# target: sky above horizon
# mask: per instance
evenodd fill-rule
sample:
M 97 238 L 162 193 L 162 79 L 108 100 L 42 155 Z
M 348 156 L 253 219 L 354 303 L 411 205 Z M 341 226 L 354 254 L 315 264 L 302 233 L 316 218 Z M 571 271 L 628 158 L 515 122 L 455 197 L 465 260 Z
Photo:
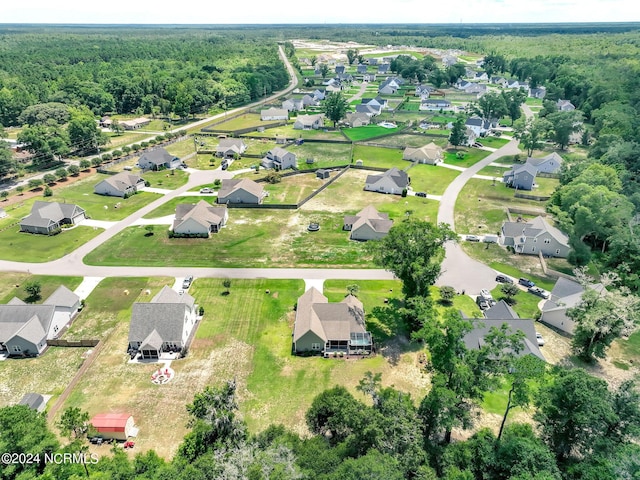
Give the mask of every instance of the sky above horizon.
M 211 0 L 206 7 L 200 2 L 185 5 L 178 3 L 166 4 L 162 2 L 147 0 L 126 1 L 122 0 L 108 0 L 104 2 L 90 2 L 86 0 L 62 0 L 55 2 L 48 0 L 22 0 L 18 2 L 10 2 L 1 12 L 0 23 L 82 23 L 105 24 L 211 24 L 372 23 L 527 23 L 608 22 L 631 22 L 640 21 L 640 4 L 635 0 L 539 0 L 535 2 L 522 0 L 470 0 L 456 4 L 445 2 L 427 2 L 423 0 L 398 0 L 377 3 L 370 0 L 354 0 L 338 3 L 333 2 L 312 4 L 291 0 L 247 0 L 236 3 L 221 2 L 217 5 Z

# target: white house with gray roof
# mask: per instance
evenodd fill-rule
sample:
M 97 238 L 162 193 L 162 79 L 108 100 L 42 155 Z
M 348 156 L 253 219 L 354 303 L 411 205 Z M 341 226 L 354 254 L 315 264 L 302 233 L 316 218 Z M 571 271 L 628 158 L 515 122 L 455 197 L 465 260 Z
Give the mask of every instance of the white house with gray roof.
M 315 287 L 311 287 L 298 299 L 293 334 L 293 348 L 296 353 L 313 352 L 327 355 L 332 353 L 353 354 L 367 354 L 372 351 L 373 341 L 370 333 L 366 329 L 363 305 L 354 295 L 349 295 L 338 303 L 329 303 L 327 298 L 319 291 Z
M 516 253 L 535 255 L 542 253 L 544 256 L 565 258 L 568 256 L 570 249 L 568 236 L 555 227 L 550 225 L 545 218 L 538 216 L 528 222 L 505 222 L 502 227 L 500 237 L 500 243 L 505 246 L 512 246 Z
M 28 304 L 15 297 L 7 305 L 0 305 L 0 353 L 9 356 L 37 356 L 46 348 L 47 340 L 56 338 L 63 330 L 77 313 L 80 305 L 80 298 L 65 286 L 61 286 L 41 304 Z
M 503 182 L 506 186 L 520 190 L 524 190 L 528 191 L 532 190 L 535 183 L 535 179 L 538 172 L 537 168 L 533 165 L 529 163 L 526 163 L 522 165 L 513 165 L 512 169 L 506 171 L 503 175 Z
M 177 168 L 181 163 L 180 159 L 176 156 L 170 153 L 162 147 L 158 147 L 151 151 L 145 153 L 139 158 L 138 163 L 143 170 L 150 170 L 173 169 Z
M 546 300 L 541 309 L 542 312 L 540 320 L 541 321 L 568 334 L 573 334 L 575 327 L 575 322 L 567 316 L 567 310 L 576 307 L 581 300 L 586 288 L 579 283 L 560 276 L 556 282 L 551 292 L 548 300 Z M 601 293 L 605 286 L 599 283 L 587 287 Z
M 141 176 L 124 171 L 106 178 L 94 186 L 94 193 L 107 196 L 126 197 L 136 193 L 141 188 L 145 186 L 145 181 Z
M 289 116 L 289 111 L 286 109 L 272 107 L 261 111 L 261 120 L 263 121 L 284 120 L 288 120 Z
M 260 184 L 252 180 L 246 179 L 226 179 L 222 180 L 221 187 L 218 193 L 217 199 L 217 203 L 222 204 L 261 204 L 265 195 L 264 187 Z
M 297 158 L 296 154 L 281 147 L 275 147 L 267 152 L 266 156 L 262 159 L 261 164 L 264 168 L 268 169 L 272 168 L 278 170 L 282 170 L 290 168 L 297 168 Z
M 247 150 L 247 146 L 242 139 L 234 138 L 225 138 L 219 140 L 219 144 L 216 148 L 216 157 L 231 158 L 241 155 Z
M 324 114 L 316 114 L 314 115 L 300 115 L 297 117 L 293 127 L 295 129 L 301 130 L 305 130 L 318 129 L 324 126 Z
M 443 161 L 443 149 L 433 142 L 430 143 L 418 148 L 406 147 L 403 153 L 403 160 L 424 164 L 436 165 Z
M 63 225 L 68 224 L 73 225 L 78 223 L 86 218 L 85 210 L 77 205 L 64 203 L 55 202 L 35 201 L 32 206 L 31 213 L 20 221 L 20 231 L 24 232 L 50 235 L 58 232 Z
M 296 99 L 292 98 L 286 100 L 282 102 L 282 109 L 284 109 L 288 111 L 289 112 L 296 111 L 300 111 L 304 110 L 304 105 L 302 101 L 302 99 Z
M 365 182 L 364 190 L 383 193 L 400 195 L 404 189 L 408 188 L 410 181 L 410 179 L 407 173 L 394 167 L 378 175 L 368 175 Z
M 142 359 L 157 359 L 165 352 L 179 352 L 186 348 L 197 320 L 197 306 L 193 297 L 186 292 L 180 295 L 166 285 L 149 303 L 138 302 L 133 304 L 130 325 L 128 348 L 130 352 L 139 352 Z
M 563 163 L 563 159 L 557 152 L 552 152 L 552 153 L 540 158 L 535 158 L 531 157 L 527 158 L 526 163 L 531 165 L 535 167 L 538 173 L 548 173 L 552 174 L 559 173 L 561 167 Z
M 353 128 L 362 126 L 369 125 L 371 121 L 370 116 L 366 113 L 357 112 L 355 113 L 347 113 L 345 118 L 345 122 L 351 127 Z
M 226 206 L 214 206 L 201 199 L 197 204 L 177 204 L 175 218 L 172 227 L 173 232 L 179 235 L 210 236 L 211 233 L 217 233 L 226 225 L 228 218 L 228 212 Z
M 350 239 L 355 240 L 363 241 L 380 239 L 387 235 L 394 222 L 389 219 L 388 214 L 378 212 L 372 205 L 369 205 L 355 215 L 348 215 L 344 217 L 343 230 L 350 231 Z

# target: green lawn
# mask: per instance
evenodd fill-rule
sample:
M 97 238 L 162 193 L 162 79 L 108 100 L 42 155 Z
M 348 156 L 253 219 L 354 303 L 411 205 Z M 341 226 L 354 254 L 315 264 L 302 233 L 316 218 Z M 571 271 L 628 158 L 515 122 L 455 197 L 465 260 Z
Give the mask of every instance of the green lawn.
M 354 160 L 363 160 L 363 165 L 373 167 L 388 168 L 397 167 L 401 169 L 407 168 L 409 166 L 409 162 L 402 160 L 403 150 L 395 148 L 387 148 L 358 145 L 354 145 L 353 152 L 353 156 Z
M 260 137 L 284 137 L 288 139 L 296 139 L 300 138 L 304 139 L 331 140 L 346 140 L 345 138 L 339 130 L 329 130 L 325 131 L 325 129 L 311 130 L 298 130 L 293 128 L 293 122 L 291 124 L 284 126 L 269 129 L 259 135 L 255 133 L 249 134 L 243 137 L 255 138 Z M 325 127 L 333 126 L 329 122 L 325 122 Z
M 264 186 L 268 196 L 264 199 L 264 203 L 269 204 L 296 204 L 301 201 L 316 190 L 322 186 L 325 181 L 318 179 L 314 173 L 308 173 L 284 177 L 278 184 L 265 184 Z M 333 175 L 338 174 L 335 171 Z
M 175 266 L 268 267 L 312 267 L 354 266 L 367 267 L 372 266 L 362 243 L 349 241 L 346 232 L 342 231 L 342 215 L 320 211 L 295 211 L 235 209 L 230 211 L 228 225 L 220 232 L 207 239 L 168 238 L 166 225 L 154 226 L 154 236 L 144 236 L 147 232 L 144 227 L 130 227 L 102 245 L 85 257 L 85 263 L 96 265 L 120 265 Z M 321 231 L 312 233 L 306 230 L 310 222 L 320 223 Z
M 230 131 L 238 130 L 246 128 L 262 126 L 266 122 L 262 122 L 260 118 L 260 114 L 247 113 L 241 116 L 231 119 L 230 119 L 213 127 L 215 130 Z
M 150 187 L 174 190 L 186 184 L 189 178 L 189 174 L 183 170 L 175 169 L 167 171 L 168 170 L 148 172 L 143 174 L 143 178 L 150 183 Z
M 473 148 L 467 148 L 463 147 L 456 149 L 450 149 L 446 151 L 444 161 L 448 164 L 467 168 L 475 164 L 492 153 L 490 152 Z M 465 153 L 463 159 L 457 159 L 457 154 L 461 152 Z
M 211 154 L 198 154 L 184 161 L 188 167 L 193 168 L 200 170 L 210 170 L 218 168 L 220 165 L 220 159 L 215 157 L 215 155 Z
M 430 194 L 439 195 L 443 194 L 447 187 L 461 172 L 452 169 L 423 164 L 418 164 L 411 168 L 408 172 L 411 179 L 411 185 L 414 191 L 424 191 Z
M 505 172 L 511 168 L 510 166 L 501 167 L 497 166 L 491 166 L 491 165 L 481 169 L 478 173 L 480 175 L 484 175 L 498 178 L 501 182 L 503 176 Z
M 535 195 L 542 196 L 551 196 L 560 185 L 559 179 L 540 177 L 536 177 L 535 183 L 538 186 L 531 192 Z
M 41 293 L 41 300 L 46 300 L 61 284 L 72 290 L 78 287 L 82 281 L 82 277 L 51 276 L 43 275 L 33 275 L 25 273 L 9 272 L 4 272 L 0 278 L 0 304 L 7 304 L 13 297 L 17 297 L 25 301 L 29 295 L 24 291 L 24 283 L 34 281 L 40 283 L 42 288 Z
M 292 145 L 287 149 L 297 155 L 299 169 L 311 168 L 334 167 L 340 165 L 345 165 L 349 163 L 351 159 L 351 145 L 340 143 L 325 143 L 307 142 L 300 145 Z M 309 165 L 305 162 L 309 158 L 313 158 L 316 163 Z
M 482 144 L 483 146 L 493 148 L 499 148 L 507 144 L 510 140 L 510 139 L 492 136 L 490 137 L 485 137 L 478 139 L 478 142 Z
M 56 201 L 66 203 L 74 203 L 85 209 L 89 217 L 93 219 L 110 221 L 121 220 L 159 198 L 159 194 L 147 192 L 140 192 L 126 199 L 117 197 L 98 195 L 94 193 L 94 186 L 101 181 L 110 176 L 105 174 L 96 174 L 55 191 L 53 196 L 47 201 Z M 152 186 L 160 187 L 158 180 L 163 172 L 148 172 L 143 178 L 151 182 Z M 174 178 L 184 178 L 185 172 L 179 171 Z
M 406 111 L 415 112 L 419 111 L 421 105 L 420 101 L 406 101 L 402 106 L 400 110 L 401 111 Z
M 367 125 L 362 127 L 352 128 L 348 128 L 342 129 L 342 132 L 351 140 L 355 142 L 360 141 L 368 140 L 373 138 L 392 134 L 398 131 L 398 128 L 387 128 L 376 125 Z
M 24 233 L 19 232 L 19 226 L 0 232 L 0 259 L 12 261 L 41 263 L 51 261 L 63 257 L 101 233 L 102 229 L 80 226 L 63 230 L 60 234 L 52 236 Z
M 165 216 L 175 214 L 175 212 L 177 205 L 186 203 L 193 204 L 198 203 L 201 199 L 215 205 L 215 198 L 210 195 L 203 195 L 201 196 L 180 196 L 172 199 L 162 204 L 162 205 L 142 217 L 146 219 L 151 219 Z

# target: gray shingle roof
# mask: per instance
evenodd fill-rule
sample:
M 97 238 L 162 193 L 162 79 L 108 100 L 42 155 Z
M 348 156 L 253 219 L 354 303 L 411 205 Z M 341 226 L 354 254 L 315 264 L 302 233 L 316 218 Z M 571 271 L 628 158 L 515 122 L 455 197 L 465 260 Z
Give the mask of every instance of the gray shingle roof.
M 398 188 L 406 188 L 409 182 L 409 178 L 406 172 L 399 170 L 396 166 L 379 175 L 367 175 L 366 183 L 370 184 L 375 183 L 384 177 L 389 177 L 396 184 Z
M 52 305 L 70 308 L 80 301 L 80 297 L 63 285 L 60 285 L 42 304 L 48 305 Z
M 211 225 L 219 225 L 223 223 L 226 212 L 226 207 L 222 206 L 214 206 L 201 199 L 197 204 L 179 204 L 176 208 L 176 213 L 173 225 L 173 229 L 174 231 L 187 220 L 193 220 L 199 224 L 209 229 Z
M 145 152 L 140 158 L 138 163 L 142 164 L 148 161 L 149 162 L 155 165 L 163 165 L 171 162 L 177 157 L 171 154 L 165 149 L 163 147 L 159 147 L 149 152 Z
M 40 328 L 34 325 L 30 326 L 24 334 L 29 336 L 29 340 L 34 331 L 41 331 L 48 332 L 54 313 L 54 305 L 38 305 L 28 304 L 18 305 L 15 304 L 11 305 L 0 305 L 0 342 L 5 343 L 21 331 L 27 323 L 31 323 L 35 317 Z
M 221 184 L 221 187 L 217 196 L 224 198 L 239 190 L 244 190 L 260 198 L 264 195 L 264 187 L 251 179 L 242 179 L 238 180 L 234 179 L 224 179 Z
M 520 353 L 521 356 L 531 354 L 545 361 L 546 361 L 539 348 L 537 342 L 535 327 L 533 321 L 529 319 L 471 319 L 474 329 L 467 333 L 464 337 L 463 341 L 468 349 L 479 349 L 485 344 L 484 340 L 485 336 L 489 334 L 491 328 L 495 328 L 499 329 L 505 323 L 509 326 L 512 333 L 522 331 L 525 335 L 523 344 L 523 348 Z
M 485 318 L 490 319 L 518 319 L 520 318 L 516 312 L 503 300 L 501 300 L 490 308 L 484 311 Z
M 57 202 L 35 201 L 32 207 L 30 215 L 22 219 L 21 225 L 28 225 L 32 226 L 45 227 L 52 223 L 58 223 L 66 219 L 71 219 L 79 214 L 85 212 L 82 208 L 74 204 L 70 204 Z
M 96 185 L 96 186 L 103 182 L 107 183 L 119 191 L 124 192 L 129 188 L 137 185 L 138 183 L 143 182 L 143 178 L 138 175 L 132 174 L 124 171 L 117 174 L 104 179 Z
M 551 226 L 543 217 L 539 216 L 526 223 L 518 222 L 505 222 L 503 225 L 503 234 L 507 237 L 517 237 L 521 236 L 530 237 L 536 237 L 546 232 L 547 232 L 560 244 L 568 246 L 569 242 L 567 235 L 555 227 Z
M 354 216 L 344 216 L 344 223 L 352 225 L 352 232 L 365 225 L 369 225 L 373 231 L 380 233 L 388 233 L 393 224 L 393 221 L 389 219 L 388 214 L 378 212 L 372 205 L 369 205 Z
M 18 405 L 22 405 L 27 406 L 32 410 L 41 411 L 43 410 L 46 404 L 45 398 L 41 394 L 33 393 L 26 393 L 21 399 L 18 403 Z
M 172 342 L 181 343 L 182 341 L 184 319 L 186 305 L 179 303 L 134 303 L 131 317 L 129 337 L 129 342 L 141 342 L 145 340 L 153 330 L 156 330 L 164 342 Z

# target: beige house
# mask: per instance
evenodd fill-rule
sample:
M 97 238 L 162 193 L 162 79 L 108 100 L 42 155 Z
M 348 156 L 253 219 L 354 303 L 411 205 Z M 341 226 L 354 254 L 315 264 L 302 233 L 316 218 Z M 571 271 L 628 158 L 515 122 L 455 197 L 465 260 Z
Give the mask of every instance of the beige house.
M 197 204 L 179 204 L 176 208 L 176 213 L 172 228 L 174 233 L 180 235 L 208 236 L 212 233 L 218 233 L 226 223 L 228 219 L 228 213 L 225 206 L 213 206 L 201 199 Z
M 365 113 L 361 113 L 355 112 L 357 113 L 347 113 L 345 121 L 349 126 L 353 128 L 368 125 L 370 124 L 371 120 L 370 116 Z
M 145 186 L 145 180 L 140 176 L 124 171 L 106 178 L 94 186 L 94 193 L 102 195 L 122 197 L 129 196 L 136 193 L 141 188 Z
M 403 160 L 406 160 L 418 163 L 425 164 L 436 165 L 443 161 L 443 151 L 441 147 L 432 142 L 419 148 L 406 147 L 403 154 Z
M 394 222 L 388 218 L 388 214 L 378 212 L 372 205 L 369 205 L 355 215 L 348 215 L 344 217 L 343 230 L 350 231 L 350 239 L 363 241 L 380 239 L 387 235 Z
M 365 182 L 364 190 L 383 193 L 400 195 L 404 189 L 409 186 L 410 180 L 407 173 L 394 167 L 379 175 L 368 175 Z
M 264 188 L 261 184 L 249 179 L 223 179 L 217 198 L 217 203 L 222 204 L 261 204 L 265 195 Z

